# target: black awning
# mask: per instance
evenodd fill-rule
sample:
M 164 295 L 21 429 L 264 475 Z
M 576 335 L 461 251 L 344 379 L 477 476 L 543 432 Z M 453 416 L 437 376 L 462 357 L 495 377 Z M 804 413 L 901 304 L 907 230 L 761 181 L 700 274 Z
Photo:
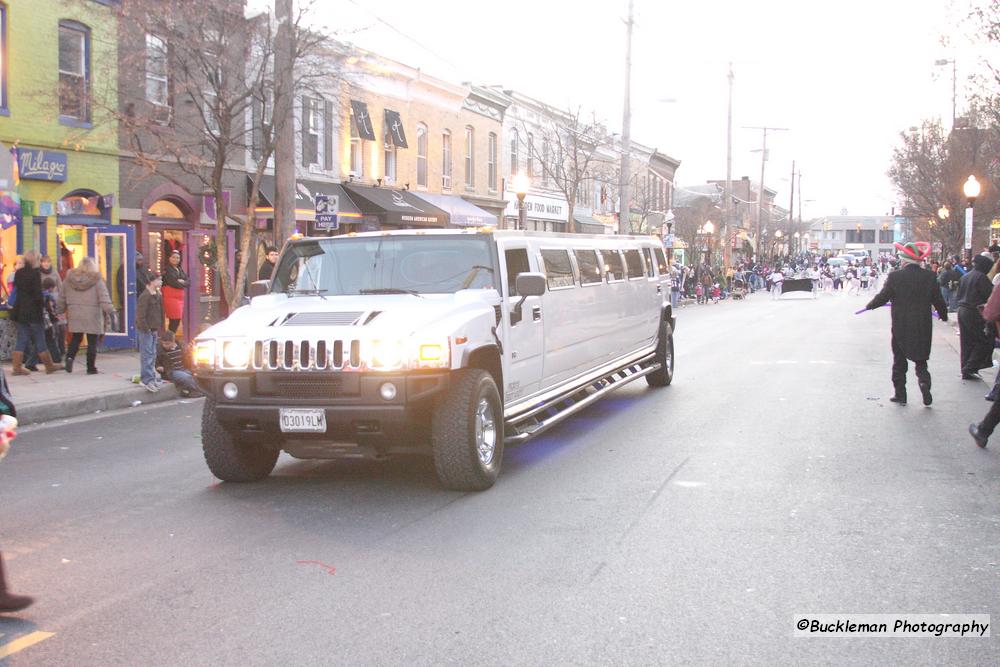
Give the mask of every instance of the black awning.
M 342 186 L 364 215 L 377 216 L 383 225 L 396 225 L 406 227 L 445 227 L 450 220 L 447 213 L 409 192 L 395 189 L 346 183 Z
M 275 204 L 276 181 L 273 176 L 265 175 L 261 177 L 258 193 L 258 208 L 273 208 Z M 307 192 L 303 192 L 301 187 L 296 187 L 295 198 L 295 209 L 308 209 L 314 206 Z M 252 183 L 252 178 L 247 175 L 248 192 Z
M 385 108 L 385 126 L 387 129 L 387 136 L 394 146 L 401 148 L 408 148 L 403 125 L 399 112 Z
M 364 140 L 375 141 L 375 137 L 373 124 L 367 108 L 367 104 L 356 100 L 351 100 L 351 104 L 353 112 L 355 127 L 358 137 Z

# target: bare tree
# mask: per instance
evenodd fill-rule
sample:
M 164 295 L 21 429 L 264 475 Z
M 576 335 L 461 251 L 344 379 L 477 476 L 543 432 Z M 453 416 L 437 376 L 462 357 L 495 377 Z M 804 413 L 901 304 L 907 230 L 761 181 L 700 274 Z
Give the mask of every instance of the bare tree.
M 285 123 L 293 123 L 293 117 L 272 114 L 280 95 L 292 95 L 312 87 L 321 77 L 323 34 L 306 26 L 311 4 L 302 2 L 291 20 L 291 72 L 275 72 L 277 22 L 267 12 L 247 17 L 243 0 L 188 0 L 166 3 L 159 0 L 125 0 L 120 9 L 123 40 L 130 39 L 119 58 L 121 68 L 147 73 L 150 62 L 163 70 L 166 89 L 161 94 L 148 90 L 142 99 L 122 99 L 117 118 L 128 154 L 145 174 L 156 174 L 189 190 L 193 185 L 214 197 L 216 232 L 214 266 L 231 309 L 241 304 L 250 256 L 249 245 L 254 233 L 261 178 L 273 156 L 279 131 Z M 252 175 L 246 215 L 241 218 L 233 215 L 224 191 L 234 172 Z M 229 279 L 227 227 L 230 220 L 239 224 L 242 261 L 236 269 L 236 282 Z M 276 79 L 282 79 L 286 85 L 275 86 Z M 146 86 L 156 85 L 147 77 Z
M 542 185 L 558 191 L 566 200 L 568 209 L 567 232 L 575 232 L 574 211 L 584 188 L 593 187 L 594 171 L 601 159 L 599 152 L 606 139 L 606 130 L 592 115 L 590 119 L 581 118 L 581 109 L 571 110 L 545 114 L 542 121 L 535 128 L 539 131 L 541 143 L 536 139 L 531 144 L 529 137 L 534 138 L 530 128 L 523 125 L 519 133 L 528 154 L 539 167 L 542 178 Z
M 978 228 L 988 230 L 989 222 L 1000 213 L 1000 176 L 993 166 L 1000 147 L 993 132 L 978 128 L 973 116 L 972 127 L 955 129 L 946 136 L 939 121 L 925 122 L 921 128 L 901 133 L 901 145 L 894 150 L 888 174 L 902 199 L 902 213 L 914 221 L 914 227 L 918 236 L 929 237 L 941 243 L 946 254 L 958 251 L 964 247 L 964 219 L 962 213 L 967 204 L 961 187 L 969 174 L 974 174 L 982 185 L 982 193 L 976 200 L 974 218 Z M 938 213 L 942 206 L 949 208 L 950 215 L 942 221 Z M 984 234 L 973 231 L 975 235 L 985 238 Z

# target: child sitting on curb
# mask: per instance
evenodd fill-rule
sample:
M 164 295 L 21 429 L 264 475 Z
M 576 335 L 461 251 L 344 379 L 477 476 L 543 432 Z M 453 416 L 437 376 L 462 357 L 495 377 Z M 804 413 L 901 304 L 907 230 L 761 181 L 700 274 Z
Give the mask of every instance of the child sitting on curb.
M 188 365 L 188 359 L 185 346 L 177 342 L 173 333 L 168 329 L 161 332 L 160 339 L 156 361 L 157 369 L 163 378 L 174 383 L 182 396 L 186 397 L 202 395 Z

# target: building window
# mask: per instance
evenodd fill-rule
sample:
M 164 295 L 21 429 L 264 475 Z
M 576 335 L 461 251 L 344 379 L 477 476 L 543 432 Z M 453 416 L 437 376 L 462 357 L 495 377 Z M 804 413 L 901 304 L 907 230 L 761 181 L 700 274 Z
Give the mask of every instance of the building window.
M 892 243 L 894 240 L 894 230 L 890 229 L 883 229 L 879 231 L 879 236 L 878 243 Z
M 7 46 L 8 42 L 7 37 L 7 6 L 0 3 L 0 110 L 6 111 L 8 107 L 7 100 L 7 82 L 8 76 L 7 65 L 8 51 Z
M 303 130 L 302 147 L 303 155 L 302 166 L 322 165 L 324 161 L 324 148 L 323 142 L 324 126 L 324 100 L 315 98 L 303 98 L 304 108 L 303 119 L 305 123 Z
M 513 129 L 511 134 L 510 149 L 510 172 L 511 176 L 515 176 L 518 172 L 519 164 L 519 154 L 518 145 L 519 139 L 517 130 Z
M 542 152 L 540 164 L 541 170 L 541 181 L 543 186 L 548 187 L 551 166 L 551 148 L 549 140 L 545 138 L 542 145 Z
M 417 183 L 418 187 L 427 187 L 428 183 L 428 145 L 427 126 L 421 123 L 417 127 Z
M 364 153 L 362 141 L 359 136 L 352 108 L 349 121 L 351 141 L 350 142 L 350 174 L 359 178 L 363 176 L 364 170 Z
M 498 139 L 496 133 L 489 133 L 488 144 L 488 187 L 491 192 L 497 192 L 497 179 L 498 167 L 497 163 L 498 155 Z
M 452 136 L 450 130 L 444 130 L 442 137 L 442 188 L 445 190 L 450 190 L 452 186 Z
M 528 132 L 527 136 L 526 157 L 526 174 L 531 178 L 535 178 L 534 165 L 533 134 Z
M 90 69 L 89 65 L 90 39 L 90 30 L 81 24 L 70 21 L 61 21 L 59 27 L 59 101 L 60 115 L 65 118 L 85 123 L 90 120 L 90 109 L 88 99 L 90 88 Z
M 465 188 L 473 188 L 475 180 L 474 175 L 474 130 L 471 126 L 467 126 L 465 130 Z
M 146 97 L 147 101 L 158 107 L 165 107 L 169 106 L 168 91 L 168 63 L 166 42 L 161 38 L 152 34 L 146 34 Z
M 394 144 L 389 124 L 386 122 L 384 130 L 384 172 L 383 174 L 385 183 L 395 183 L 397 176 L 397 148 Z

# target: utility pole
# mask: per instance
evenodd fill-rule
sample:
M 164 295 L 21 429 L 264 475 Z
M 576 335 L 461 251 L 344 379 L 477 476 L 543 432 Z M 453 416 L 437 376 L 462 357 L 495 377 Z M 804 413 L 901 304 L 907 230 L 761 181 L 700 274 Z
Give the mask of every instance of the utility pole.
M 789 212 L 789 228 L 787 231 L 788 237 L 792 236 L 793 219 L 795 195 L 795 163 L 794 159 L 792 163 L 791 182 L 791 192 Z
M 279 119 L 275 148 L 275 173 L 274 236 L 275 245 L 280 248 L 295 230 L 295 197 L 296 185 L 295 170 L 294 85 L 292 29 L 293 0 L 275 0 L 275 14 L 278 24 L 276 35 L 275 68 L 274 118 Z
M 622 139 L 622 152 L 620 170 L 619 197 L 619 216 L 618 233 L 623 234 L 627 233 L 630 220 L 629 173 L 630 169 L 630 120 L 631 116 L 630 103 L 631 49 L 633 22 L 633 0 L 629 0 L 628 18 L 626 24 L 626 63 Z
M 764 183 L 765 167 L 767 159 L 767 136 L 768 132 L 779 131 L 787 131 L 789 128 L 777 128 L 762 126 L 744 126 L 744 129 L 748 129 L 761 130 L 763 137 L 761 153 L 762 154 L 761 173 L 757 203 L 756 233 L 755 237 L 756 247 L 756 253 L 755 261 L 759 262 L 761 255 L 761 230 L 764 194 Z
M 728 76 L 728 107 L 727 130 L 727 155 L 726 178 L 724 196 L 725 200 L 723 232 L 724 246 L 723 261 L 724 269 L 728 271 L 731 261 L 731 242 L 729 238 L 731 221 L 731 195 L 732 187 L 731 176 L 732 154 L 732 96 L 734 75 L 732 69 L 732 62 L 730 62 Z
M 802 204 L 801 169 L 797 172 L 798 190 L 799 195 L 798 204 L 798 228 L 801 233 L 802 219 Z

